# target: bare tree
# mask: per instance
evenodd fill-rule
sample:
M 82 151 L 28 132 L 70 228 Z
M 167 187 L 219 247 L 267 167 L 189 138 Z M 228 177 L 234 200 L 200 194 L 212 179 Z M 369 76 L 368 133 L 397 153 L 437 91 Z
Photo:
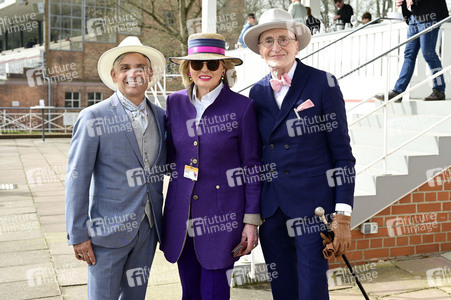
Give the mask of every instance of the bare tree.
M 133 0 L 126 0 L 120 3 L 120 9 L 131 12 L 133 10 L 142 12 L 142 20 L 139 26 L 143 28 L 148 28 L 167 35 L 170 39 L 178 41 L 180 43 L 181 53 L 187 53 L 187 44 L 188 32 L 187 21 L 191 19 L 199 18 L 201 14 L 201 0 L 176 0 L 168 1 L 146 0 L 142 2 Z

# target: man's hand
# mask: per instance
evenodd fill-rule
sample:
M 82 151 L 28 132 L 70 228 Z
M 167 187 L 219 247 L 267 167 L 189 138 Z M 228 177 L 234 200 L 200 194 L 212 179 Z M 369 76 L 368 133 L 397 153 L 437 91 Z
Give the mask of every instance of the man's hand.
M 334 237 L 333 244 L 335 251 L 335 256 L 338 257 L 342 255 L 351 245 L 351 228 L 350 230 L 351 217 L 349 216 L 343 215 L 334 215 L 331 227 L 334 233 Z
M 335 15 L 333 19 L 334 20 L 340 19 L 341 17 L 341 15 Z
M 96 264 L 96 260 L 94 252 L 92 247 L 92 243 L 91 240 L 87 240 L 87 241 L 74 245 L 73 246 L 76 259 L 86 261 L 88 265 Z
M 247 245 L 246 250 L 242 252 L 242 256 L 250 253 L 258 244 L 258 239 L 257 226 L 255 225 L 249 224 L 245 224 L 242 234 L 241 242 L 247 239 Z
M 400 7 L 404 1 L 406 1 L 406 5 L 408 9 L 409 8 L 413 5 L 413 0 L 396 0 L 396 7 Z

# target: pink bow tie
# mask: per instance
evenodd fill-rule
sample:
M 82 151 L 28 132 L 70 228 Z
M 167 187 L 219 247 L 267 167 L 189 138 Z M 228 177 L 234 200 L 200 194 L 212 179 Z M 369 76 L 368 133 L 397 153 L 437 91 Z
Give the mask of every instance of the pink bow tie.
M 282 75 L 280 80 L 278 79 L 272 79 L 270 80 L 270 84 L 272 88 L 275 92 L 279 92 L 283 86 L 291 86 L 291 80 L 288 75 L 287 73 L 286 73 Z

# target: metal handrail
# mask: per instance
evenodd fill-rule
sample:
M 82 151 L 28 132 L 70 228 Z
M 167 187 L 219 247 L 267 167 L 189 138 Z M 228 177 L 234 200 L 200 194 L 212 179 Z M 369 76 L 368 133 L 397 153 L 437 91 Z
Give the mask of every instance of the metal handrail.
M 356 68 L 338 78 L 338 80 L 340 80 L 349 75 L 375 61 L 385 56 L 389 53 L 412 41 L 429 32 L 439 27 L 444 23 L 445 23 L 450 20 L 451 20 L 451 14 L 450 16 L 425 29 L 416 34 L 403 42 L 400 43 L 396 46 L 386 51 L 374 58 L 370 60 Z
M 451 71 L 451 65 L 427 78 L 413 86 L 402 93 L 385 102 L 381 105 L 376 108 L 372 111 L 354 121 L 349 124 L 348 128 L 349 128 L 358 123 L 362 120 L 368 117 L 381 109 L 386 107 L 388 105 L 401 98 L 406 94 L 410 93 L 410 92 L 415 90 L 425 84 L 429 82 L 430 80 L 435 78 L 443 74 L 449 70 Z
M 449 119 L 451 118 L 451 115 L 448 115 L 441 120 L 435 123 L 416 135 L 397 147 L 383 155 L 362 169 L 357 172 L 357 174 L 361 174 L 362 173 L 371 167 L 384 159 L 388 156 L 396 152 L 401 149 L 405 146 L 427 133 L 431 130 L 445 122 Z
M 362 26 L 358 27 L 351 31 L 347 34 L 340 38 L 334 41 L 315 51 L 311 53 L 300 59 L 301 61 L 321 51 L 338 42 L 357 32 L 358 31 L 363 29 L 373 24 L 378 23 L 378 21 L 383 20 L 394 20 L 403 21 L 403 19 L 396 18 L 380 17 L 367 23 Z

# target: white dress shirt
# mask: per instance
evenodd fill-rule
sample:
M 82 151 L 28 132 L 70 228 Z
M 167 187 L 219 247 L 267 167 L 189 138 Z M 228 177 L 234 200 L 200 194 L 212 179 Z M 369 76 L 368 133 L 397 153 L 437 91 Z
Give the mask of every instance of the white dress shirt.
M 194 106 L 196 109 L 196 126 L 198 126 L 204 112 L 216 99 L 219 95 L 224 85 L 221 81 L 217 87 L 207 94 L 203 96 L 201 100 L 198 99 L 197 94 L 197 89 L 195 85 L 194 84 L 193 92 L 193 96 L 191 101 Z

